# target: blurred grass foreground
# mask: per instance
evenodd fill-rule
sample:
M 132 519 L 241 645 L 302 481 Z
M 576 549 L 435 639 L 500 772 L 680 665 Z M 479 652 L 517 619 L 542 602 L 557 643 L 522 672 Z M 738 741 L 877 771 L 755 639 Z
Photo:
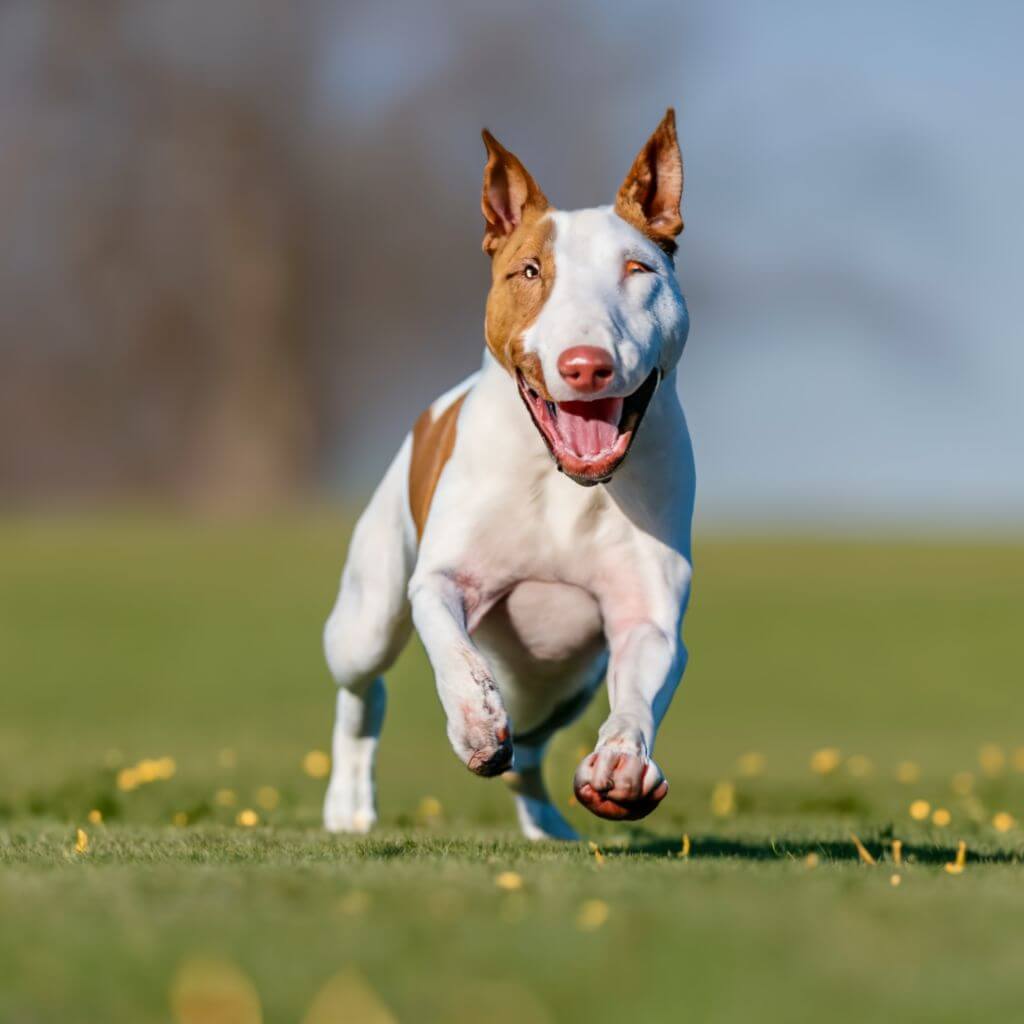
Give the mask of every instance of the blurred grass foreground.
M 318 829 L 334 695 L 318 646 L 345 550 L 347 521 L 321 515 L 250 526 L 143 522 L 5 523 L 0 541 L 0 1021 L 449 1021 L 764 1020 L 1010 1021 L 1019 1017 L 1024 840 L 1024 725 L 1020 711 L 1019 633 L 1024 616 L 1024 545 L 711 540 L 696 544 L 696 589 L 687 635 L 693 662 L 659 741 L 658 756 L 673 786 L 660 812 L 633 828 L 616 827 L 567 808 L 589 842 L 566 848 L 520 842 L 502 783 L 472 778 L 450 753 L 427 662 L 414 641 L 393 673 L 379 769 L 382 829 L 368 840 L 330 837 Z M 548 781 L 559 802 L 569 805 L 572 769 L 600 723 L 603 702 L 556 741 Z

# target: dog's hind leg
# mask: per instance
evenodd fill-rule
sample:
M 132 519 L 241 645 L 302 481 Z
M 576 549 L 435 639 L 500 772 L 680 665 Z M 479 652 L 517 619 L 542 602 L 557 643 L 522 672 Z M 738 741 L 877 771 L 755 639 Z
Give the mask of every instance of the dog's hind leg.
M 324 647 L 328 665 L 338 686 L 336 721 L 332 745 L 332 771 L 323 809 L 324 825 L 331 832 L 367 832 L 377 820 L 374 777 L 374 763 L 387 700 L 381 674 L 394 662 L 409 637 L 411 620 L 406 592 L 416 552 L 406 509 L 407 478 L 411 444 L 407 439 L 355 527 L 342 577 L 338 598 L 324 629 Z
M 578 840 L 579 836 L 552 802 L 542 777 L 542 764 L 546 741 L 534 747 L 518 743 L 515 747 L 513 769 L 503 776 L 514 797 L 517 815 L 522 833 L 528 839 Z

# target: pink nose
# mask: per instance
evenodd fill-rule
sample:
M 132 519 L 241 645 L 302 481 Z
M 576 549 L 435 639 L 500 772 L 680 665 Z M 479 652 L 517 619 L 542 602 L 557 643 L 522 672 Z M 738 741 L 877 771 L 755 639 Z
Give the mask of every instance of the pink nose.
M 557 365 L 562 378 L 576 391 L 586 394 L 595 394 L 605 389 L 610 383 L 614 375 L 614 366 L 611 355 L 606 350 L 593 346 L 575 346 L 566 350 L 559 356 Z

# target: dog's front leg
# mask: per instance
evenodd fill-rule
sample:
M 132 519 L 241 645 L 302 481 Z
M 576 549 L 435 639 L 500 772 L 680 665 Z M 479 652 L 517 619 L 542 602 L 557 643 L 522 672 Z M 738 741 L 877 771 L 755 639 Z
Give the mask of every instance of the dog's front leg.
M 650 813 L 663 800 L 669 785 L 652 755 L 656 733 L 685 669 L 687 653 L 680 636 L 681 617 L 686 605 L 689 578 L 687 565 L 683 583 L 672 599 L 649 603 L 660 608 L 661 612 L 639 617 L 617 615 L 614 610 L 605 618 L 610 650 L 608 681 L 610 714 L 600 729 L 594 751 L 582 760 L 573 779 L 577 799 L 595 815 L 612 819 L 639 819 Z
M 490 667 L 472 641 L 467 628 L 467 605 L 480 602 L 479 595 L 472 593 L 451 574 L 432 572 L 413 578 L 409 592 L 414 622 L 434 671 L 439 696 L 447 717 L 447 734 L 455 752 L 472 772 L 485 776 L 499 775 L 510 767 L 513 751 L 509 721 Z

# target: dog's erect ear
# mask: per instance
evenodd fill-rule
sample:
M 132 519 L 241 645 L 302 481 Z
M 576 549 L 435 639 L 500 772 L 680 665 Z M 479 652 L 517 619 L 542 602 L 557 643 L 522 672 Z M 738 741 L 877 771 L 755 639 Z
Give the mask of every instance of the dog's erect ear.
M 485 252 L 493 254 L 500 244 L 520 224 L 527 209 L 545 210 L 550 204 L 530 174 L 516 156 L 506 149 L 485 129 L 482 133 L 488 156 L 484 172 L 481 205 L 486 224 L 483 246 Z
M 615 209 L 618 215 L 645 233 L 670 254 L 676 249 L 675 238 L 683 229 L 680 207 L 683 188 L 683 163 L 676 132 L 674 109 L 669 108 L 661 122 L 637 156 L 617 195 Z

